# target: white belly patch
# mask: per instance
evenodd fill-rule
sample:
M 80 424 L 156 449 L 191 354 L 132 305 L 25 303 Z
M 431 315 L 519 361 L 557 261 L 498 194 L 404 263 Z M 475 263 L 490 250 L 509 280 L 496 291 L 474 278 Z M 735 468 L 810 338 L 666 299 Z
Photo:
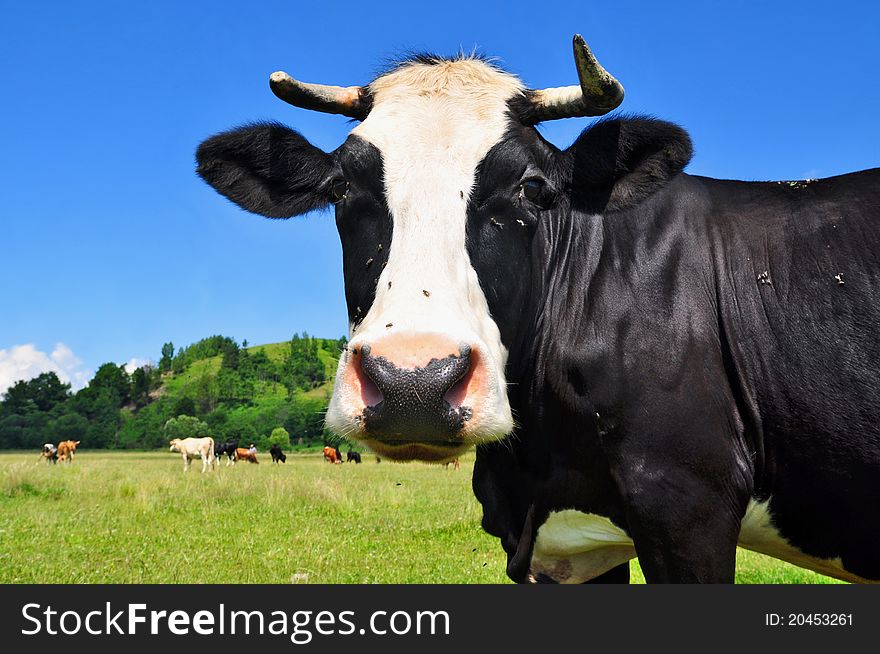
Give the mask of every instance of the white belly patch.
M 530 572 L 533 577 L 543 574 L 560 583 L 582 583 L 603 574 L 618 565 L 637 557 L 633 543 L 626 532 L 612 523 L 608 518 L 571 509 L 552 512 L 538 530 L 532 555 Z M 867 581 L 844 570 L 840 558 L 820 559 L 804 554 L 782 537 L 772 523 L 768 507 L 769 501 L 759 502 L 751 500 L 743 517 L 738 546 L 745 548 L 836 578 L 853 582 Z
M 612 523 L 608 518 L 571 509 L 550 513 L 547 520 L 538 528 L 531 563 L 531 575 L 544 574 L 559 583 L 583 583 L 635 557 L 636 553 L 632 541 L 624 531 Z
M 743 519 L 738 543 L 740 547 L 761 553 L 819 573 L 839 579 L 856 583 L 864 583 L 868 581 L 845 570 L 840 558 L 824 559 L 809 556 L 795 547 L 782 536 L 773 524 L 769 511 L 769 499 L 763 502 L 750 501 Z

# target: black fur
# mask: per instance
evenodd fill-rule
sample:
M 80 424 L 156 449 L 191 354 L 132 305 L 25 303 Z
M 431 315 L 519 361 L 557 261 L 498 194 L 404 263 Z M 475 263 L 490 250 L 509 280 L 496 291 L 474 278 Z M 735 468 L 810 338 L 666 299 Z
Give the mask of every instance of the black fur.
M 350 322 L 356 326 L 364 319 L 374 300 L 378 278 L 388 259 L 392 236 L 392 219 L 385 201 L 382 156 L 374 146 L 359 138 L 352 136 L 333 154 L 345 177 L 351 183 L 348 195 L 344 201 L 336 205 L 336 223 L 342 244 L 346 303 Z
M 286 456 L 281 446 L 277 444 L 273 444 L 269 450 L 270 455 L 272 459 L 273 463 L 286 463 Z
M 509 395 L 519 428 L 506 442 L 478 447 L 473 487 L 484 508 L 483 528 L 499 537 L 508 555 L 508 575 L 520 582 L 527 578 L 536 531 L 551 511 L 572 508 L 609 518 L 632 536 L 648 581 L 733 581 L 737 537 L 748 500 L 769 500 L 775 526 L 792 545 L 817 558 L 841 557 L 846 571 L 867 579 L 880 579 L 880 520 L 870 508 L 880 502 L 880 390 L 876 384 L 880 345 L 872 335 L 880 310 L 872 298 L 880 286 L 880 270 L 873 255 L 879 248 L 880 170 L 804 184 L 725 182 L 681 175 L 692 148 L 681 128 L 650 119 L 616 119 L 598 122 L 563 153 L 517 123 L 482 163 L 468 225 L 468 249 L 509 354 Z M 523 178 L 544 178 L 546 190 L 538 204 L 525 202 L 515 191 Z M 858 270 L 859 288 L 836 281 L 836 269 Z M 622 569 L 600 580 L 626 579 Z
M 224 442 L 216 442 L 215 445 L 214 454 L 217 459 L 221 458 L 225 454 L 228 460 L 234 460 L 236 456 L 236 450 L 238 447 L 238 440 L 229 440 Z
M 246 210 L 272 218 L 286 218 L 325 207 L 329 204 L 326 187 L 331 180 L 335 167 L 333 158 L 310 144 L 298 133 L 278 123 L 257 123 L 218 134 L 208 139 L 200 145 L 196 153 L 197 173 L 220 193 Z
M 567 151 L 573 208 L 598 213 L 619 211 L 635 206 L 663 187 L 688 164 L 692 156 L 692 146 L 689 136 L 682 128 L 667 122 L 645 117 L 622 118 L 618 117 L 598 121 L 585 130 Z

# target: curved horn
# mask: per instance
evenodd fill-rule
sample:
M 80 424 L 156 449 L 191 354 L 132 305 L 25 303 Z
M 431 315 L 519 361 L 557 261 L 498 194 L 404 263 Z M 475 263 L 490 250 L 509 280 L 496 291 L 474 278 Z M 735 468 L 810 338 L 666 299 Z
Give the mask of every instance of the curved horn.
M 534 122 L 572 117 L 599 116 L 608 113 L 620 105 L 624 96 L 624 90 L 621 84 L 609 73 L 604 69 L 594 56 L 581 35 L 577 34 L 573 40 L 574 56 L 580 85 L 530 91 L 531 108 L 529 117 Z
M 273 72 L 270 78 L 270 87 L 274 94 L 280 99 L 292 105 L 306 109 L 329 113 L 340 114 L 360 120 L 364 119 L 369 112 L 370 107 L 369 94 L 366 88 L 358 86 L 343 87 L 305 83 L 296 80 L 283 71 Z

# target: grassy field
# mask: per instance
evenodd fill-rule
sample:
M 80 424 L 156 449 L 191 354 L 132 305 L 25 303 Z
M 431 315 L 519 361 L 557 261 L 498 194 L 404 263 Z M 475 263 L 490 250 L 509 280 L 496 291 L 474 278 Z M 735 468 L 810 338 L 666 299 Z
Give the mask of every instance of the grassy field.
M 473 458 L 464 459 L 460 472 L 421 464 L 376 464 L 370 457 L 361 465 L 327 466 L 318 455 L 289 455 L 287 465 L 273 467 L 265 454 L 260 465 L 241 464 L 201 476 L 196 465 L 184 476 L 179 455 L 168 453 L 114 453 L 82 451 L 72 466 L 35 464 L 37 453 L 0 454 L 0 583 L 506 583 L 505 557 L 497 541 L 480 530 L 480 508 L 469 489 Z M 741 583 L 818 583 L 832 580 L 747 551 L 740 551 L 737 581 Z M 644 581 L 635 562 L 633 580 Z

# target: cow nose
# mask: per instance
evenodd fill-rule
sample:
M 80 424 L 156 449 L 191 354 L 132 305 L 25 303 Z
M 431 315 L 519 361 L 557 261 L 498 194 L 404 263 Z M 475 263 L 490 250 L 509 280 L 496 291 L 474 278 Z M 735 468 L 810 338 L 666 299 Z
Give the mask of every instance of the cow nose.
M 466 383 L 471 371 L 471 347 L 466 344 L 458 345 L 459 353 L 431 359 L 421 367 L 402 367 L 386 356 L 373 355 L 370 345 L 362 345 L 359 362 L 362 372 L 375 386 L 372 395 L 375 401 L 364 408 L 363 418 L 366 431 L 385 442 L 400 440 L 408 442 L 451 440 L 473 413 L 470 407 L 459 405 L 465 394 L 459 387 Z

